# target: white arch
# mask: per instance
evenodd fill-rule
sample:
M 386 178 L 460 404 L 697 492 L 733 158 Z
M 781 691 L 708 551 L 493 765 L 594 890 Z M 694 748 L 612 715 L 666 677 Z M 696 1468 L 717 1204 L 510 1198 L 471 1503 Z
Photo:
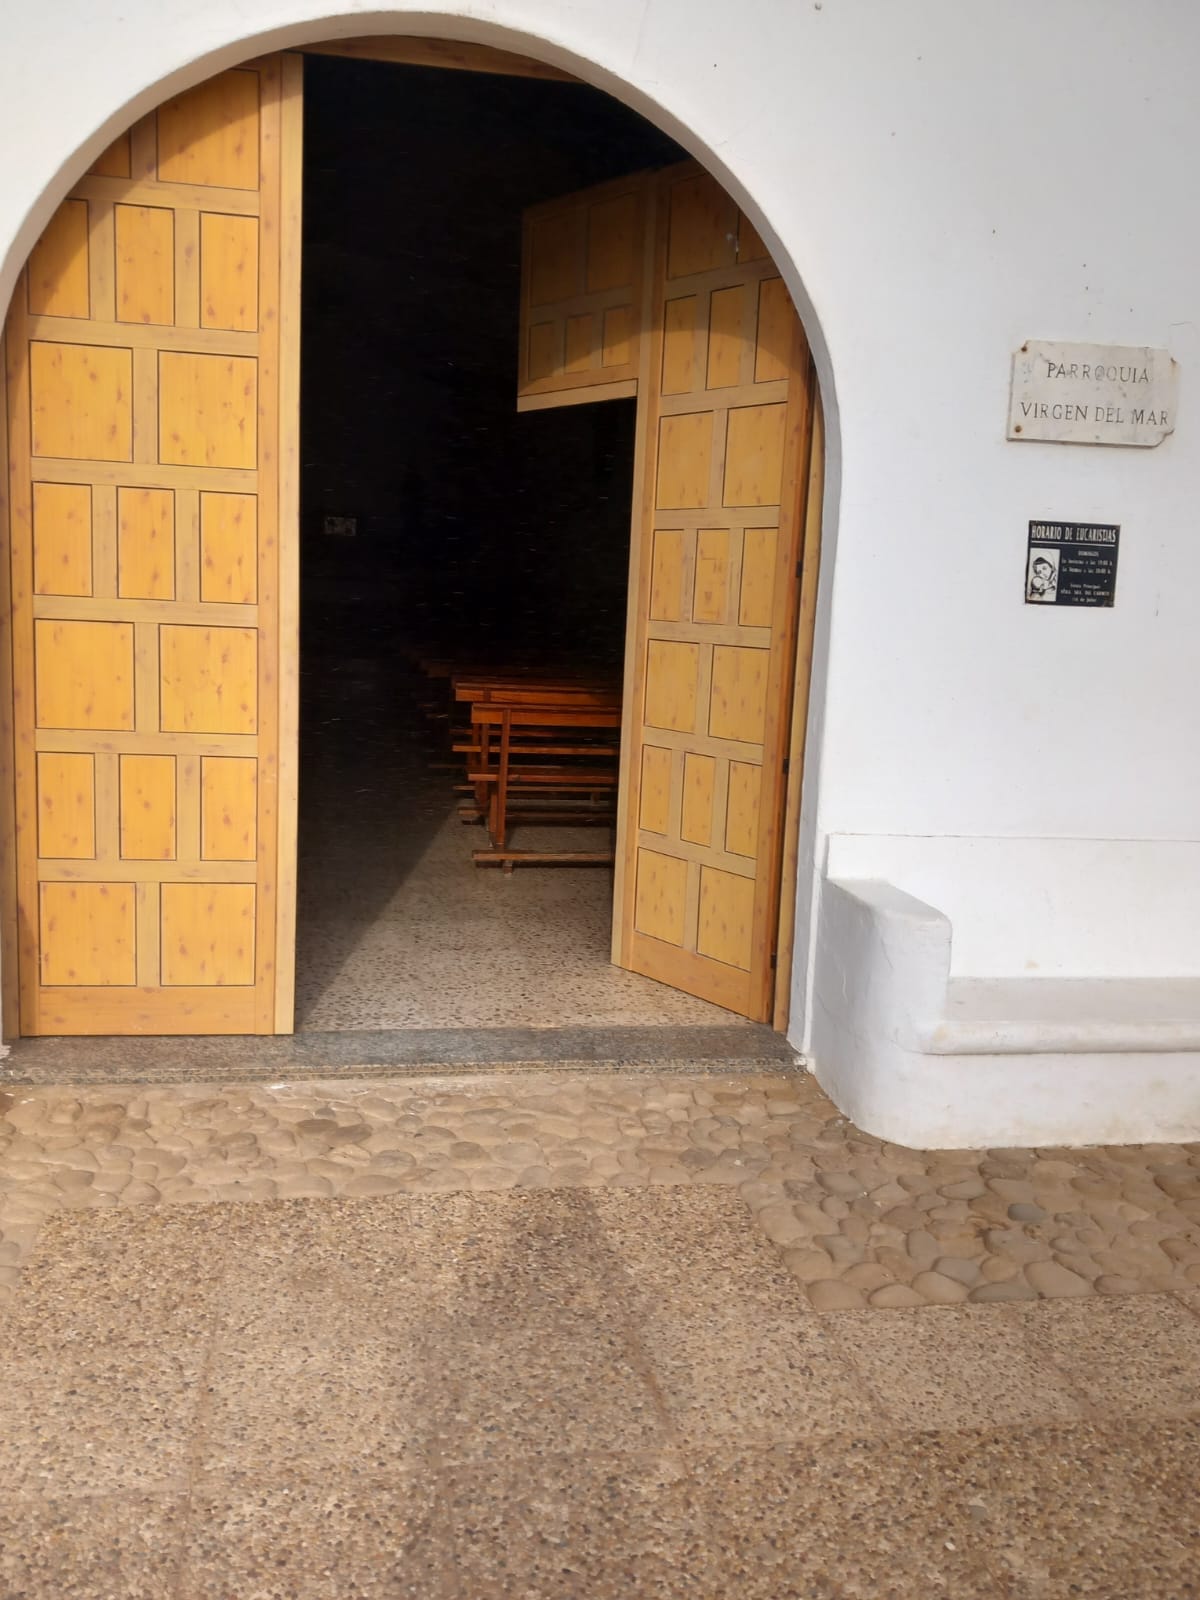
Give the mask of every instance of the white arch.
M 612 67 L 543 32 L 451 11 L 397 10 L 306 16 L 267 30 L 235 33 L 128 93 L 46 177 L 0 261 L 0 305 L 7 307 L 17 276 L 50 217 L 83 174 L 111 142 L 166 99 L 252 57 L 325 41 L 384 36 L 435 38 L 490 47 L 543 61 L 616 98 L 667 134 L 717 178 L 756 227 L 784 279 L 804 325 L 817 370 L 825 419 L 825 474 L 820 581 L 812 660 L 798 872 L 790 1038 L 802 1048 L 807 1034 L 810 947 L 814 912 L 814 847 L 817 829 L 815 800 L 823 735 L 831 595 L 841 478 L 841 448 L 836 386 L 827 343 L 798 262 L 774 225 L 771 214 L 744 175 L 676 109 Z M 490 10 L 522 11 L 519 0 L 494 0 Z M 285 0 L 302 10 L 304 0 Z

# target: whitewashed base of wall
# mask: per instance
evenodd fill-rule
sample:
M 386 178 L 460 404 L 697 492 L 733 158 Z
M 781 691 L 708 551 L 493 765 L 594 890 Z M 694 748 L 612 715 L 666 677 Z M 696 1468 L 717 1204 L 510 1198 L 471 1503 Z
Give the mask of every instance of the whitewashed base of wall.
M 1200 1138 L 1200 978 L 951 978 L 951 924 L 940 912 L 883 880 L 827 880 L 822 884 L 809 1058 L 818 1080 L 846 1115 L 867 1132 L 913 1148 L 964 1148 L 1189 1141 Z

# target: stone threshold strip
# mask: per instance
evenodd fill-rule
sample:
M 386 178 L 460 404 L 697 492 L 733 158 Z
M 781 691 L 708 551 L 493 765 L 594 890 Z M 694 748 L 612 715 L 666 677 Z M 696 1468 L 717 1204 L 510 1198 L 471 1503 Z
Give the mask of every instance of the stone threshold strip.
M 0 1300 L 12 1293 L 44 1217 L 61 1208 L 270 1200 L 527 1187 L 737 1185 L 757 1226 L 776 1245 L 817 1311 L 1171 1291 L 1200 1287 L 1200 1144 L 1071 1150 L 911 1151 L 864 1134 L 841 1116 L 809 1075 L 783 1071 L 751 1074 L 671 1073 L 449 1077 L 424 1080 L 93 1088 L 11 1088 L 0 1091 Z

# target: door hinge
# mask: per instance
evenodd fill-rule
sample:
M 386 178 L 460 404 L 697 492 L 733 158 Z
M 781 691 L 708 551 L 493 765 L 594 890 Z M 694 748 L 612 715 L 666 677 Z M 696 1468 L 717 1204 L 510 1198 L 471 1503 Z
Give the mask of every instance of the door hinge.
M 790 774 L 790 756 L 784 756 L 782 764 L 782 772 L 785 777 Z
M 777 952 L 773 950 L 770 955 L 770 969 L 773 971 L 777 970 Z
M 804 567 L 803 559 L 797 560 L 796 569 L 796 578 L 798 579 L 802 578 Z

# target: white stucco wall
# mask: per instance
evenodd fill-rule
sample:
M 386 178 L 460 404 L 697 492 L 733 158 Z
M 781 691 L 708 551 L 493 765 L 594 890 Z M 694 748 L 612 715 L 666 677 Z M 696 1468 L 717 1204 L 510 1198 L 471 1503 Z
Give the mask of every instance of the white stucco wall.
M 0 74 L 0 305 L 32 241 L 69 183 L 129 120 L 175 89 L 252 52 L 335 33 L 420 32 L 506 43 L 567 66 L 649 114 L 717 172 L 763 227 L 809 321 L 828 405 L 830 448 L 824 570 L 806 800 L 799 928 L 810 928 L 814 885 L 832 848 L 841 875 L 887 879 L 947 911 L 969 971 L 1127 972 L 1164 959 L 1174 972 L 1200 972 L 1200 857 L 1200 684 L 1200 221 L 1192 175 L 1200 138 L 1200 9 L 1189 0 L 737 0 L 450 0 L 446 11 L 368 11 L 337 0 L 47 0 L 6 8 Z M 1181 366 L 1179 431 L 1154 451 L 1005 442 L 1010 353 L 1027 337 L 1170 346 Z M 1111 520 L 1123 528 L 1115 609 L 1050 611 L 1021 603 L 1028 519 Z M 803 1038 L 809 958 L 801 939 L 793 1036 Z M 1155 884 L 1168 893 L 1167 922 L 1159 927 Z M 1094 848 L 1066 853 L 1061 840 L 1093 841 Z

